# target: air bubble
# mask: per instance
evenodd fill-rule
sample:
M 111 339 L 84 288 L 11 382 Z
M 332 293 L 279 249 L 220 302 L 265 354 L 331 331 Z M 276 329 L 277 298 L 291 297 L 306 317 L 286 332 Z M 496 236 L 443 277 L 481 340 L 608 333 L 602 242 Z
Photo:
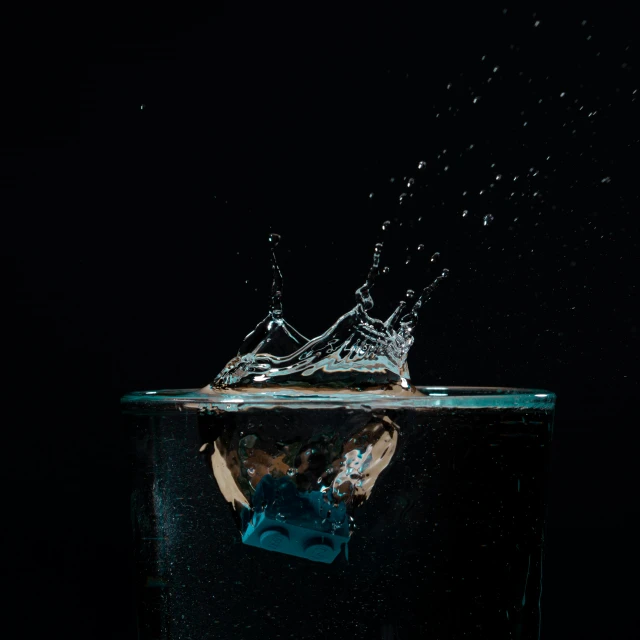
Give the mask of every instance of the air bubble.
M 255 468 L 253 467 L 249 467 L 247 470 L 247 472 L 251 475 L 255 474 Z
M 436 252 L 431 256 L 430 261 L 432 263 L 434 263 L 438 261 L 440 257 L 440 253 L 438 252 Z
M 385 231 L 388 229 L 391 224 L 392 223 L 388 220 L 387 220 L 383 222 L 382 226 L 382 230 Z
M 276 233 L 273 233 L 269 235 L 269 242 L 275 247 L 277 247 L 281 239 L 280 235 Z
M 488 226 L 490 224 L 494 221 L 494 217 L 492 214 L 488 214 L 484 216 L 483 220 L 483 224 L 484 226 Z
M 418 164 L 418 169 L 421 170 L 425 169 L 427 165 L 428 164 L 424 161 L 420 161 Z
M 387 266 L 385 266 L 382 271 L 383 271 L 384 274 L 388 274 L 390 272 L 390 268 Z
M 406 293 L 406 297 L 409 299 L 413 298 L 415 295 L 415 291 L 411 289 L 408 289 Z
M 498 182 L 499 181 L 502 179 L 502 175 L 501 174 L 497 174 L 495 178 Z
M 424 244 L 420 244 L 417 246 L 417 250 L 420 251 L 424 250 Z

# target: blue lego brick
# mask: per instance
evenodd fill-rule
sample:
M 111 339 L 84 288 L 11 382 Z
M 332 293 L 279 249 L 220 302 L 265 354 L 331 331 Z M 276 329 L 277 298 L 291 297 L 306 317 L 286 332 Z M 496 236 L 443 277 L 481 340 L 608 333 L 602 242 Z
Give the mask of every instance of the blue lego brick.
M 275 551 L 308 559 L 317 562 L 332 563 L 340 552 L 342 545 L 348 545 L 349 536 L 325 533 L 306 527 L 298 526 L 269 517 L 266 512 L 254 514 L 242 537 L 243 543 L 271 551 Z
M 323 491 L 299 491 L 289 478 L 275 478 L 268 473 L 261 480 L 253 497 L 253 510 L 247 509 L 242 515 L 243 543 L 320 562 L 332 563 L 344 545 L 346 554 L 349 537 L 348 517 L 344 503 L 332 507 Z

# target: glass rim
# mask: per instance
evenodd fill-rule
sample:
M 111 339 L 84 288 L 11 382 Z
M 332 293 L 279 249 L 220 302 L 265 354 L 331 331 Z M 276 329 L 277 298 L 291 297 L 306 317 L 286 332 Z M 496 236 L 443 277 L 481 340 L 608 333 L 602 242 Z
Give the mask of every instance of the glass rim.
M 211 410 L 236 411 L 249 408 L 329 408 L 366 409 L 370 408 L 409 409 L 440 409 L 509 408 L 554 410 L 557 395 L 547 390 L 508 387 L 454 386 L 416 386 L 413 394 L 399 395 L 377 390 L 369 390 L 358 392 L 342 390 L 326 390 L 316 391 L 309 389 L 282 387 L 271 387 L 249 390 L 230 389 L 225 391 L 196 389 L 168 389 L 133 392 L 124 395 L 120 400 L 124 412 L 139 413 L 148 410 L 152 412 L 172 410 Z

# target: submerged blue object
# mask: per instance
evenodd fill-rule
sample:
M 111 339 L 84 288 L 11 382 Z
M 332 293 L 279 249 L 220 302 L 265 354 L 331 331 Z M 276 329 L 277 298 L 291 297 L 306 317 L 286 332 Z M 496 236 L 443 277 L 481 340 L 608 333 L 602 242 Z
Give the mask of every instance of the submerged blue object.
M 275 478 L 270 475 L 265 475 L 260 482 L 253 499 L 253 509 L 244 509 L 242 516 L 243 527 L 242 538 L 243 543 L 270 551 L 275 551 L 319 562 L 332 563 L 343 547 L 346 555 L 349 536 L 348 516 L 344 502 L 332 508 L 327 502 L 325 493 L 321 491 L 302 492 L 298 490 L 288 478 Z

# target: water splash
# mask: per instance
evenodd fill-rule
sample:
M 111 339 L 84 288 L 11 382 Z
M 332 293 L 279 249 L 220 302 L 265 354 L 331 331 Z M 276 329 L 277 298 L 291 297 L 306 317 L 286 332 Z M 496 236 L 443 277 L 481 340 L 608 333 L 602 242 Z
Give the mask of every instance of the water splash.
M 244 340 L 237 354 L 203 391 L 231 387 L 263 387 L 267 386 L 326 387 L 358 391 L 373 389 L 383 389 L 400 393 L 413 392 L 407 362 L 407 355 L 414 341 L 413 331 L 417 323 L 419 310 L 448 273 L 446 269 L 420 293 L 409 311 L 403 315 L 407 302 L 403 299 L 385 322 L 369 315 L 374 305 L 371 291 L 380 272 L 380 262 L 383 246 L 382 242 L 375 245 L 372 262 L 365 281 L 356 291 L 356 306 L 341 317 L 326 331 L 318 337 L 309 340 L 284 320 L 282 304 L 283 280 L 275 252 L 281 237 L 273 233 L 269 237 L 273 276 L 269 314 Z M 409 289 L 405 297 L 412 300 L 416 294 Z
M 268 353 L 275 356 L 287 355 L 309 341 L 283 318 L 283 279 L 277 259 L 276 250 L 281 238 L 279 234 L 269 234 L 269 241 L 271 256 L 272 273 L 273 273 L 269 314 L 245 338 L 238 351 L 238 356 L 260 353 Z

